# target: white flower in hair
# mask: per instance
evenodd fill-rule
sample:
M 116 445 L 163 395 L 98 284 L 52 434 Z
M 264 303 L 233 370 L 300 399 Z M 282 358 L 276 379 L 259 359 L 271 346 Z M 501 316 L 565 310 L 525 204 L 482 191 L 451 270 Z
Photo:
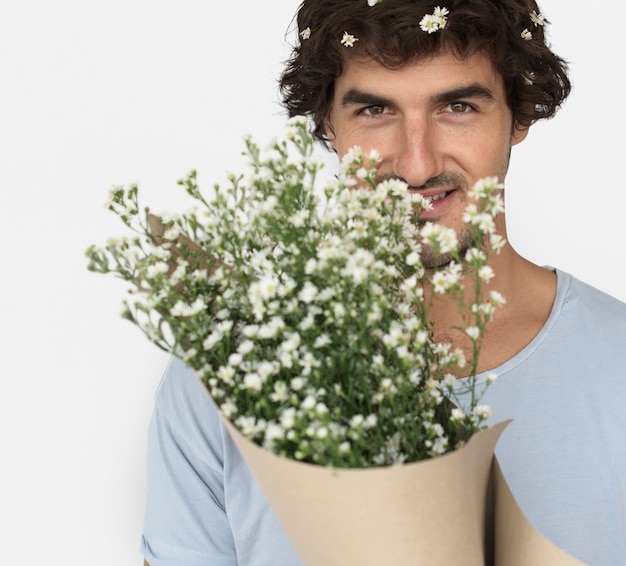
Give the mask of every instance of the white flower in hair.
M 435 32 L 439 29 L 439 25 L 437 19 L 431 14 L 426 14 L 420 22 L 420 26 L 422 30 L 430 34 L 431 33 Z
M 447 23 L 447 15 L 449 14 L 449 10 L 444 7 L 436 6 L 432 14 L 426 14 L 420 22 L 420 28 L 424 31 L 430 34 L 444 28 Z
M 359 39 L 354 36 L 354 35 L 347 33 L 349 32 L 344 32 L 343 36 L 340 43 L 347 47 L 353 47 L 355 43 Z
M 367 0 L 370 7 L 372 7 L 382 2 L 382 0 Z
M 532 34 L 528 29 L 524 29 L 521 34 L 522 39 L 526 40 L 528 41 L 532 39 Z
M 302 39 L 303 40 L 307 40 L 310 38 L 311 34 L 311 29 L 312 28 L 308 27 L 306 28 L 300 32 L 300 36 Z
M 542 14 L 538 13 L 534 10 L 530 13 L 530 18 L 535 27 L 540 26 L 544 26 L 545 22 L 545 18 Z
M 447 22 L 447 15 L 449 14 L 449 10 L 447 8 L 438 6 L 434 9 L 433 16 L 439 20 L 439 24 L 441 28 L 445 27 L 445 26 Z
M 523 75 L 524 80 L 526 85 L 533 85 L 536 78 L 536 74 L 532 71 L 529 71 Z

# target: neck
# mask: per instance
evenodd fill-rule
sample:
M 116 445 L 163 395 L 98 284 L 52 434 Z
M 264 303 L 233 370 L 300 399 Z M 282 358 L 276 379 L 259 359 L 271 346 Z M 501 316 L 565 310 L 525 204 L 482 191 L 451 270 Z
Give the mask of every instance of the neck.
M 551 311 L 556 291 L 556 279 L 555 274 L 526 260 L 508 244 L 489 262 L 496 276 L 488 283 L 482 283 L 480 291 L 480 302 L 486 302 L 491 290 L 498 291 L 505 299 L 507 303 L 496 308 L 491 321 L 487 323 L 480 355 L 477 361 L 477 373 L 494 369 L 521 351 L 536 335 L 545 323 Z M 429 288 L 425 289 L 427 300 L 431 300 L 431 317 L 434 322 L 434 336 L 437 341 L 448 342 L 464 351 L 468 361 L 472 355 L 472 343 L 465 331 L 466 327 L 475 325 L 474 319 L 468 317 L 471 305 L 476 302 L 476 289 L 470 274 L 466 274 L 462 282 L 465 287 L 464 304 L 461 310 L 456 301 L 447 295 L 436 294 Z

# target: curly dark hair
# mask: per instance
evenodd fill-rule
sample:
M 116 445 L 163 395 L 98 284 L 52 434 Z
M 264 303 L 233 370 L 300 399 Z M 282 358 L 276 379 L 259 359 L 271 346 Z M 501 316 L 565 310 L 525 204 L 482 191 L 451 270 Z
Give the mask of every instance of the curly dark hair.
M 552 117 L 570 93 L 571 87 L 566 62 L 551 51 L 545 40 L 544 26 L 533 24 L 530 14 L 540 12 L 535 0 L 444 0 L 443 4 L 449 11 L 446 27 L 430 34 L 420 30 L 420 20 L 434 10 L 433 2 L 422 0 L 384 0 L 373 7 L 365 0 L 303 0 L 297 14 L 298 33 L 310 29 L 310 37 L 299 42 L 287 63 L 279 84 L 284 105 L 289 115 L 309 115 L 314 121 L 313 136 L 324 142 L 328 142 L 324 119 L 333 96 L 335 80 L 341 75 L 346 57 L 369 57 L 388 68 L 398 68 L 414 60 L 434 55 L 446 49 L 464 58 L 480 51 L 488 54 L 496 70 L 503 78 L 507 101 L 513 115 L 514 122 L 526 128 L 538 120 Z M 345 30 L 359 39 L 353 48 L 345 48 L 340 42 Z M 532 34 L 532 38 L 522 38 L 522 32 L 527 29 Z

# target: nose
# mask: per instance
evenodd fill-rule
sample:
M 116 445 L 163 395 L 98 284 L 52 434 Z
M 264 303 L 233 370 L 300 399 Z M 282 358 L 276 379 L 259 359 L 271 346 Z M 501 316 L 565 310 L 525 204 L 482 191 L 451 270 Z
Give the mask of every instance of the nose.
M 442 157 L 437 144 L 436 132 L 427 120 L 409 122 L 405 120 L 398 132 L 397 140 L 392 161 L 395 175 L 414 187 L 419 187 L 423 185 L 430 179 L 442 173 L 443 169 Z

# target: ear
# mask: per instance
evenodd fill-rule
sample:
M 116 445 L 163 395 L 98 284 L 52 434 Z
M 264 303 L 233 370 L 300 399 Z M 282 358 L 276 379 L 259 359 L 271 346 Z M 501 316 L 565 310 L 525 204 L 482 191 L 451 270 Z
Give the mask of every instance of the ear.
M 332 117 L 331 109 L 329 108 L 325 116 L 324 121 L 324 126 L 325 132 L 328 142 L 333 148 L 336 152 L 336 136 L 334 127 Z
M 530 126 L 524 126 L 518 123 L 517 122 L 514 126 L 511 139 L 511 146 L 517 145 L 523 141 L 527 137 L 529 130 Z

